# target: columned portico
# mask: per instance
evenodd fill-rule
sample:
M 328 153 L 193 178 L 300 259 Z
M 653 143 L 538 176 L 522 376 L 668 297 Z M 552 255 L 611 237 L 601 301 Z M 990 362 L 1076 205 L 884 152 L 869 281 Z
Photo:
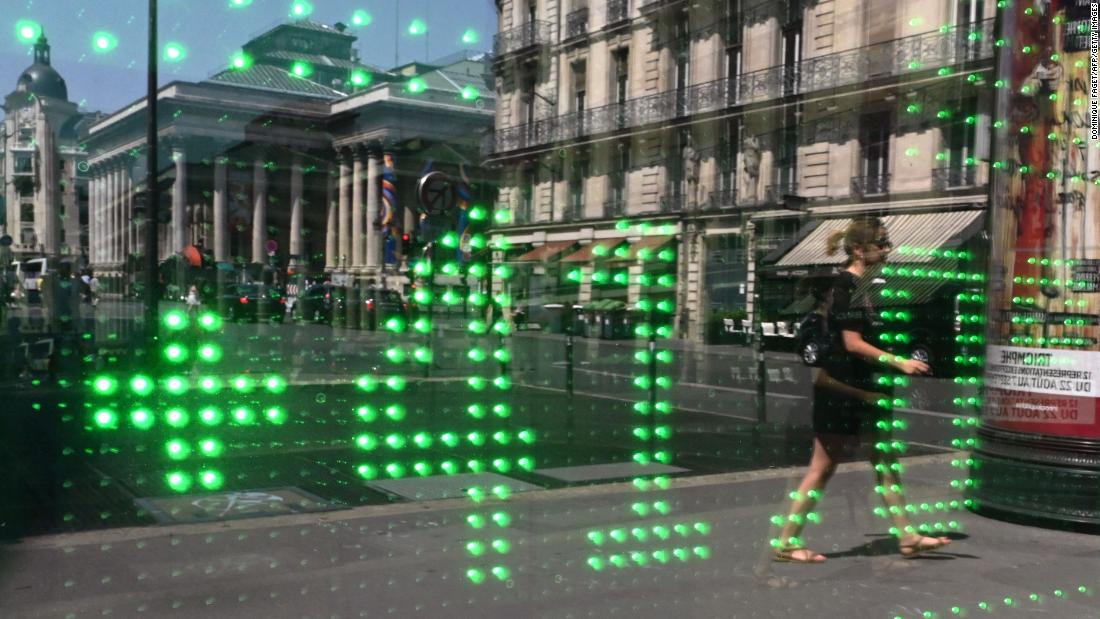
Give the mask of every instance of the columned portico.
M 262 264 L 266 262 L 267 224 L 268 198 L 268 183 L 266 163 L 263 152 L 257 155 L 253 165 L 253 203 L 251 249 L 251 262 Z
M 367 182 L 367 204 L 366 221 L 367 225 L 366 240 L 366 270 L 372 276 L 377 276 L 380 265 L 380 256 L 381 240 L 378 236 L 377 223 L 380 205 L 381 177 L 380 153 L 373 148 L 368 151 Z
M 352 246 L 352 271 L 358 273 L 362 271 L 364 266 L 364 235 L 363 188 L 363 165 L 361 149 L 355 149 L 353 153 L 352 174 L 352 216 L 351 224 Z
M 182 251 L 187 245 L 187 234 L 188 224 L 186 214 L 188 195 L 187 186 L 188 180 L 186 151 L 182 145 L 177 145 L 172 148 L 172 156 L 175 172 L 175 181 L 172 188 L 171 239 L 168 249 L 171 254 Z
M 218 264 L 230 262 L 229 248 L 227 169 L 228 159 L 224 156 L 216 156 L 214 166 L 213 217 L 213 229 L 214 259 Z
M 288 266 L 296 270 L 304 264 L 309 264 L 303 253 L 303 200 L 303 170 L 300 156 L 294 154 L 291 165 L 290 194 L 291 211 L 290 218 L 289 256 Z

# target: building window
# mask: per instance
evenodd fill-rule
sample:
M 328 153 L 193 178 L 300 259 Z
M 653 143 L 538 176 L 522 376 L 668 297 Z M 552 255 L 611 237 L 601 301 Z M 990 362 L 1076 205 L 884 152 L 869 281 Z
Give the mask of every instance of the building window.
M 537 4 L 537 0 L 529 0 L 527 4 L 527 23 L 532 24 L 537 21 L 538 11 Z
M 33 203 L 27 203 L 25 202 L 20 204 L 20 221 L 24 223 L 33 223 L 35 219 L 34 214 L 34 207 Z
M 20 240 L 22 245 L 30 247 L 35 247 L 37 244 L 37 239 L 33 228 L 22 228 L 20 231 Z
M 719 147 L 719 168 L 716 189 L 721 192 L 721 199 L 726 202 L 732 202 L 736 194 L 737 171 L 737 163 L 742 137 L 742 123 L 740 117 L 724 120 L 724 130 Z
M 583 113 L 586 108 L 586 87 L 587 83 L 586 64 L 584 61 L 572 64 L 573 78 L 573 90 L 574 94 L 573 105 L 573 110 L 579 114 Z
M 613 61 L 614 75 L 613 73 L 615 103 L 623 103 L 627 100 L 629 93 L 629 48 L 622 48 L 613 51 Z
M 862 178 L 856 185 L 858 193 L 886 193 L 888 180 L 891 131 L 891 113 L 883 111 L 861 115 L 860 123 L 860 163 L 859 174 Z
M 529 222 L 533 220 L 534 208 L 534 197 L 535 187 L 537 183 L 537 170 L 533 167 L 526 167 L 522 173 L 522 181 L 520 189 L 521 193 L 521 209 L 520 216 L 521 222 Z
M 569 190 L 569 199 L 570 211 L 569 216 L 574 219 L 580 219 L 584 217 L 585 193 L 585 182 L 590 173 L 589 162 L 587 158 L 583 156 L 575 159 L 570 173 Z
M 783 82 L 782 95 L 790 95 L 798 92 L 799 71 L 802 58 L 802 20 L 798 19 L 790 23 L 783 28 L 782 35 Z
M 740 82 L 743 66 L 743 57 L 742 48 L 739 44 L 727 48 L 725 60 L 726 66 L 726 74 L 728 81 L 728 93 L 730 105 L 740 101 L 741 86 Z
M 613 155 L 613 169 L 611 175 L 611 187 L 610 198 L 611 202 L 622 205 L 625 201 L 626 195 L 627 178 L 631 163 L 631 149 L 629 143 L 625 142 L 618 142 L 616 151 Z

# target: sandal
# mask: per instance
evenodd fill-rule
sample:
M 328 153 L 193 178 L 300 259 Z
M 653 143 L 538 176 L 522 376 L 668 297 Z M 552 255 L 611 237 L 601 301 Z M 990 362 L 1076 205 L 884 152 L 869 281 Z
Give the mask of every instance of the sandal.
M 899 539 L 899 549 L 901 554 L 906 557 L 913 557 L 925 552 L 939 549 L 951 544 L 950 538 L 944 537 L 933 537 L 919 536 L 915 542 L 911 543 L 901 543 Z
M 788 546 L 776 548 L 772 561 L 808 564 L 818 564 L 823 563 L 827 560 L 825 556 L 811 550 L 802 546 Z

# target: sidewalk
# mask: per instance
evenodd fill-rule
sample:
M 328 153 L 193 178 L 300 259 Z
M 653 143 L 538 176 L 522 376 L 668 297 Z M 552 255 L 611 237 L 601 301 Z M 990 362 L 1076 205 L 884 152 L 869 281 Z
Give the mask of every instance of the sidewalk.
M 1007 524 L 963 511 L 924 516 L 929 520 L 958 521 L 954 542 L 947 550 L 913 560 L 900 559 L 881 519 L 874 517 L 869 468 L 864 462 L 842 465 L 821 507 L 822 523 L 806 530 L 806 542 L 831 557 L 823 566 L 776 564 L 769 561 L 770 516 L 783 511 L 785 496 L 802 469 L 785 469 L 674 479 L 668 489 L 624 483 L 513 494 L 512 499 L 476 504 L 466 499 L 362 507 L 343 511 L 197 525 L 124 529 L 36 538 L 0 548 L 0 616 L 23 617 L 532 617 L 862 617 L 1040 616 L 1074 618 L 1099 617 L 1100 537 Z M 906 459 L 906 483 L 913 505 L 961 498 L 947 485 L 957 471 L 948 464 L 957 454 Z M 485 577 L 478 585 L 468 575 Z

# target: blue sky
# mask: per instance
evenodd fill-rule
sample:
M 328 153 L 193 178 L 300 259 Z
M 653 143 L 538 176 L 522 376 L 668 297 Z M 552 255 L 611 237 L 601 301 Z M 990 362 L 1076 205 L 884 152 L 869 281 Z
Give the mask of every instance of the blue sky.
M 51 44 L 53 65 L 67 81 L 70 98 L 88 110 L 114 111 L 145 94 L 146 0 L 2 0 L 0 43 L 0 96 L 12 91 L 19 73 L 33 61 L 29 46 L 18 39 L 16 26 L 23 19 L 41 24 Z M 310 0 L 312 20 L 329 24 L 339 21 L 350 24 L 354 11 L 364 10 L 373 17 L 371 25 L 354 29 L 362 62 L 388 68 L 394 64 L 395 17 L 399 18 L 398 64 L 442 56 L 464 49 L 490 50 L 496 23 L 494 0 Z M 160 63 L 161 83 L 176 80 L 198 81 L 227 66 L 230 56 L 248 39 L 289 16 L 294 0 L 253 0 L 245 7 L 230 7 L 235 0 L 159 0 L 161 43 L 178 42 L 187 52 L 180 63 Z M 93 51 L 92 38 L 101 30 L 117 38 L 117 47 L 105 55 Z M 428 36 L 415 37 L 406 33 L 411 20 L 418 18 L 427 24 Z M 461 36 L 470 28 L 480 36 L 477 44 L 465 45 Z

